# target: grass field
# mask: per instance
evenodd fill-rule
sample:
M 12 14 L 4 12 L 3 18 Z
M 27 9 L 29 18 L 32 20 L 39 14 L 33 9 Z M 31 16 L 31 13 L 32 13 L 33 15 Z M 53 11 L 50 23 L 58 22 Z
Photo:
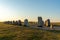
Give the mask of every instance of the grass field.
M 33 29 L 29 27 L 30 28 L 26 27 L 14 25 L 12 25 L 1 23 L 0 24 L 0 40 L 60 40 L 60 31 L 52 30 L 54 31 L 50 30 L 51 31 L 47 30 L 42 30 L 35 28 L 33 28 Z

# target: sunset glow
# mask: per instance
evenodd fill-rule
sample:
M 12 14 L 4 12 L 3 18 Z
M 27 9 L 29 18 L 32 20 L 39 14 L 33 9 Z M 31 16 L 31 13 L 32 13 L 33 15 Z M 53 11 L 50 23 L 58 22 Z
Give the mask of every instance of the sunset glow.
M 45 1 L 41 0 L 0 0 L 0 21 L 13 20 L 19 20 L 19 19 L 23 21 L 25 20 L 23 19 L 28 19 L 30 21 L 37 21 L 37 17 L 39 16 L 43 16 L 42 17 L 44 21 L 47 19 L 51 19 L 52 22 L 60 22 L 60 10 L 59 12 L 60 8 L 60 1 L 58 0 L 43 0 Z

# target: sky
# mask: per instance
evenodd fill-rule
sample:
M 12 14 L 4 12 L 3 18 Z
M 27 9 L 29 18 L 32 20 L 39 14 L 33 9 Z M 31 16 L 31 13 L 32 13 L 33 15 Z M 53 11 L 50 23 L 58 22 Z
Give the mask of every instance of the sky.
M 30 21 L 37 21 L 37 17 L 40 16 L 42 17 L 44 21 L 47 19 L 49 19 L 53 22 L 60 22 L 60 0 L 0 0 L 0 21 L 14 20 L 19 20 L 19 19 L 23 21 L 25 20 L 23 19 L 28 19 Z

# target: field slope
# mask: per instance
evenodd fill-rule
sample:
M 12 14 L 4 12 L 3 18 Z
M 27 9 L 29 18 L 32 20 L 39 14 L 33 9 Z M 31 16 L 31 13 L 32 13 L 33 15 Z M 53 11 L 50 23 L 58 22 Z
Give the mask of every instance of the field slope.
M 41 30 L 36 28 L 32 28 L 28 27 L 30 28 L 21 26 L 14 25 L 10 25 L 2 23 L 0 23 L 0 40 L 60 40 L 60 31 L 54 31 L 56 30 L 51 31 L 47 30 Z

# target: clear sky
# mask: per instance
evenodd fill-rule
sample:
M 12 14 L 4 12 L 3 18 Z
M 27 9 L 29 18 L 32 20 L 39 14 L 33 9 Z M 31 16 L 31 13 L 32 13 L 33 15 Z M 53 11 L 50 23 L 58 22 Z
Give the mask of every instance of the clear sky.
M 37 21 L 37 17 L 40 16 L 42 16 L 43 20 L 45 20 L 49 18 L 49 20 L 50 18 L 52 22 L 57 22 L 55 21 L 60 22 L 60 0 L 0 0 L 0 21 L 11 20 L 18 20 L 19 19 L 24 20 L 26 18 L 30 20 L 31 21 Z

